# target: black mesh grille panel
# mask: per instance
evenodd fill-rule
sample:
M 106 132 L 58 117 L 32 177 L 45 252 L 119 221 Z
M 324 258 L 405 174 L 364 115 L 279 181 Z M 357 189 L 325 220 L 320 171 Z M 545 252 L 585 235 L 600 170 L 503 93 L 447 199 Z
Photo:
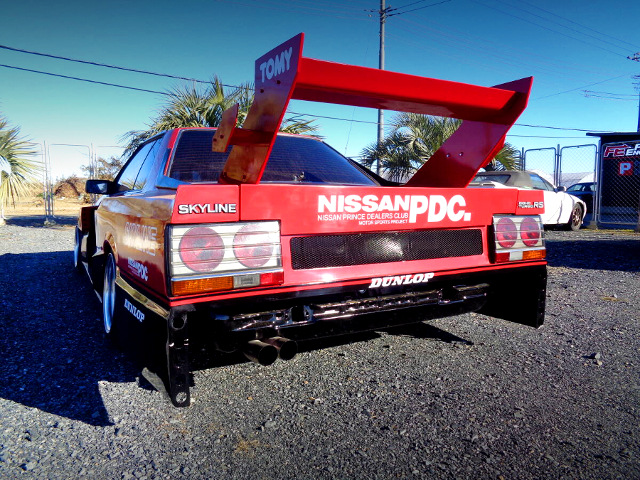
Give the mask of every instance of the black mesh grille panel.
M 470 256 L 482 254 L 482 237 L 480 229 L 463 230 L 388 232 L 341 235 L 328 235 L 304 237 L 296 237 L 291 240 L 292 269 L 307 269 L 406 261 Z

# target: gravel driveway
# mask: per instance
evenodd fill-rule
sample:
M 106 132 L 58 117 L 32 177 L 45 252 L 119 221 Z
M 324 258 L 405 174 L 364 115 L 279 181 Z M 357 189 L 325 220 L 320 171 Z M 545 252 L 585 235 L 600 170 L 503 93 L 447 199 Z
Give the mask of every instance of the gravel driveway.
M 640 477 L 640 235 L 583 231 L 547 233 L 550 266 L 546 323 L 539 331 L 473 313 L 329 342 L 302 344 L 302 352 L 292 362 L 279 362 L 267 368 L 248 363 L 213 365 L 220 360 L 202 360 L 194 373 L 193 406 L 176 410 L 144 381 L 128 359 L 107 346 L 101 331 L 99 304 L 87 281 L 72 270 L 72 227 L 40 228 L 16 223 L 0 228 L 0 478 L 180 479 L 243 478 L 488 478 L 503 479 L 574 478 L 595 479 Z

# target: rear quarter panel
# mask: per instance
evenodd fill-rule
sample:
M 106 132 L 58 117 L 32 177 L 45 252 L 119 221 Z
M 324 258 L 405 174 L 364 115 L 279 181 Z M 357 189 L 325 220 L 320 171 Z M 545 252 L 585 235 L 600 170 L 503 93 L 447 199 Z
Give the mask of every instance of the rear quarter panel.
M 165 227 L 171 217 L 174 195 L 155 191 L 144 193 L 133 193 L 104 198 L 96 212 L 96 232 L 97 244 L 110 249 L 114 252 L 119 273 L 126 279 L 162 295 L 166 295 L 165 268 L 165 252 L 164 243 Z

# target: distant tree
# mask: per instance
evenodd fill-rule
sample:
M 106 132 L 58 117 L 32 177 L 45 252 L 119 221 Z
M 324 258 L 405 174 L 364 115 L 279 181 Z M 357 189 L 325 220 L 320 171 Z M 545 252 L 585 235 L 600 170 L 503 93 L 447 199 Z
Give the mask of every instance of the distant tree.
M 491 163 L 484 167 L 488 171 L 493 170 L 516 170 L 521 169 L 521 152 L 516 147 L 509 143 L 505 143 L 503 148 L 498 153 Z
M 4 210 L 10 199 L 14 207 L 16 199 L 29 194 L 29 187 L 34 183 L 40 180 L 39 176 L 43 169 L 43 163 L 35 158 L 37 151 L 33 143 L 20 136 L 20 128 L 11 126 L 6 118 L 0 115 L 0 224 L 5 223 Z
M 95 171 L 92 173 L 91 165 L 85 165 L 81 166 L 81 170 L 86 176 L 94 179 L 107 180 L 114 180 L 124 163 L 122 159 L 114 156 L 111 156 L 108 160 L 102 157 L 98 157 L 95 167 Z
M 253 87 L 249 84 L 244 84 L 228 92 L 217 76 L 205 88 L 194 85 L 187 85 L 175 88 L 168 92 L 167 99 L 157 116 L 151 119 L 148 130 L 130 131 L 123 135 L 122 140 L 126 142 L 124 157 L 128 156 L 141 144 L 156 134 L 169 129 L 184 127 L 217 127 L 220 123 L 224 111 L 237 103 L 239 104 L 238 125 L 242 126 L 254 98 Z M 292 133 L 315 135 L 319 127 L 313 124 L 313 120 L 298 120 L 294 118 L 284 119 L 281 131 Z
M 382 143 L 373 143 L 363 149 L 361 162 L 371 169 L 379 160 L 382 172 L 389 180 L 401 182 L 407 181 L 442 145 L 457 129 L 463 121 L 456 119 L 411 113 L 398 113 L 391 122 L 392 129 Z M 515 168 L 518 150 L 508 144 L 503 148 L 490 165 L 495 166 L 496 161 L 503 165 L 505 169 Z

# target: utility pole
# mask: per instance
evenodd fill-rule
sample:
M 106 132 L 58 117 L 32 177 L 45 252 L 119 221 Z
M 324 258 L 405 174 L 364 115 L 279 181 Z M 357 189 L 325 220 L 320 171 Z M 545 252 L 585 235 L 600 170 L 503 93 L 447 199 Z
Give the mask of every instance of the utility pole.
M 380 37 L 379 60 L 379 69 L 384 71 L 385 65 L 385 27 L 387 12 L 385 5 L 385 0 L 381 0 L 379 13 L 380 17 Z M 378 109 L 378 132 L 377 139 L 378 145 L 382 144 L 384 137 L 384 114 L 382 109 Z M 380 176 L 381 170 L 380 159 L 378 159 L 376 173 Z
M 637 90 L 638 90 L 638 119 L 637 132 L 640 132 L 640 82 L 633 84 L 635 85 Z M 635 75 L 631 77 L 636 80 L 640 80 L 640 75 Z
M 385 70 L 385 24 L 388 17 L 396 15 L 400 15 L 449 2 L 450 0 L 442 0 L 438 2 L 421 6 L 408 10 L 403 10 L 407 7 L 423 3 L 428 0 L 417 0 L 411 3 L 398 7 L 393 8 L 385 6 L 385 0 L 380 0 L 380 8 L 378 12 L 380 20 L 380 38 L 379 61 L 379 70 Z M 384 141 L 384 117 L 383 110 L 378 109 L 378 136 L 377 141 L 379 145 Z M 376 174 L 380 175 L 380 162 L 378 158 Z M 374 14 L 375 10 L 366 10 Z

